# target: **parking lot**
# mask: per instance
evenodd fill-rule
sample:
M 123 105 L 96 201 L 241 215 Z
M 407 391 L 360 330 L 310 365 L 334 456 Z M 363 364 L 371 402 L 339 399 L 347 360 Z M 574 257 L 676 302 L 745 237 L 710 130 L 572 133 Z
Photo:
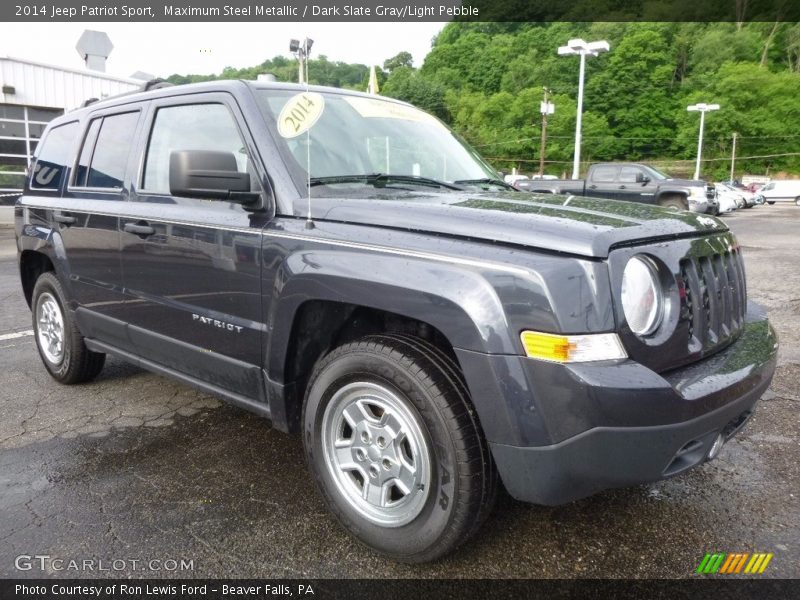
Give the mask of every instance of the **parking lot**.
M 502 495 L 490 520 L 472 542 L 450 557 L 430 565 L 410 566 L 382 560 L 347 536 L 323 506 L 304 467 L 300 437 L 278 433 L 265 421 L 178 383 L 148 373 L 111 357 L 96 382 L 71 388 L 58 385 L 44 372 L 30 334 L 30 314 L 19 288 L 12 229 L 0 229 L 0 561 L 0 577 L 67 576 L 302 577 L 691 577 L 706 552 L 774 552 L 766 577 L 800 577 L 800 287 L 800 208 L 793 206 L 761 206 L 725 217 L 744 247 L 750 300 L 766 305 L 782 344 L 774 383 L 745 430 L 725 446 L 719 458 L 683 476 L 663 482 L 608 492 L 555 509 L 526 505 Z M 124 569 L 90 572 L 15 569 L 16 556 L 45 555 L 66 560 L 124 561 Z

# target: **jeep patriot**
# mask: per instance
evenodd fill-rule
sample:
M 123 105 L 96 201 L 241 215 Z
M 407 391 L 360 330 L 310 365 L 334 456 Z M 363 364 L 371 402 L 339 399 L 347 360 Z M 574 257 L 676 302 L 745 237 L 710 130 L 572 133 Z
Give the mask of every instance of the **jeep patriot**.
M 638 203 L 516 191 L 441 121 L 403 102 L 343 90 L 241 80 L 166 87 L 92 103 L 52 121 L 39 144 L 15 217 L 22 290 L 32 310 L 37 349 L 48 372 L 64 385 L 87 382 L 100 373 L 107 353 L 191 385 L 268 418 L 278 430 L 301 433 L 311 475 L 330 511 L 353 536 L 386 556 L 409 562 L 433 560 L 465 542 L 484 522 L 500 484 L 516 499 L 546 505 L 566 503 L 612 487 L 636 485 L 678 475 L 717 456 L 726 441 L 745 425 L 774 374 L 778 341 L 762 309 L 747 299 L 742 249 L 726 225 L 713 217 Z

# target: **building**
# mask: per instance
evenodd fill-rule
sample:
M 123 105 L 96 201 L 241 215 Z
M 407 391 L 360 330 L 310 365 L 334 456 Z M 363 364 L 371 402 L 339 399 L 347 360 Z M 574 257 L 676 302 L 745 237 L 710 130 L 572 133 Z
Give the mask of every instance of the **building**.
M 112 76 L 97 70 L 66 68 L 18 58 L 0 57 L 0 206 L 11 206 L 21 192 L 27 167 L 46 124 L 52 119 L 78 107 L 91 98 L 99 99 L 141 89 L 143 82 L 137 79 Z

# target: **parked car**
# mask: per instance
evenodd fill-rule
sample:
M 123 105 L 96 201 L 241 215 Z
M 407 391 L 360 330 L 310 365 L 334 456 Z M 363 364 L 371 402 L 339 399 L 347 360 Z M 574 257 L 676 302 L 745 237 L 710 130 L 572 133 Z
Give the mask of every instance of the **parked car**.
M 746 190 L 735 187 L 726 182 L 721 182 L 715 185 L 717 191 L 717 195 L 723 194 L 727 194 L 734 197 L 739 208 L 753 208 L 757 203 L 755 199 L 755 194 L 752 194 Z
M 718 206 L 713 199 L 715 195 L 714 186 L 701 181 L 675 179 L 648 165 L 637 163 L 601 163 L 590 165 L 586 179 L 537 181 L 525 189 L 532 192 L 575 195 L 631 201 L 689 210 L 693 212 L 717 214 Z
M 762 308 L 747 298 L 742 252 L 734 235 L 720 219 L 660 207 L 594 198 L 483 190 L 486 181 L 505 189 L 497 174 L 439 120 L 400 101 L 338 89 L 241 80 L 170 87 L 100 101 L 51 121 L 43 135 L 14 215 L 21 286 L 32 313 L 34 337 L 44 367 L 56 381 L 69 385 L 92 380 L 110 354 L 196 387 L 271 420 L 281 431 L 301 433 L 308 467 L 326 505 L 349 533 L 386 556 L 409 562 L 434 560 L 468 540 L 488 516 L 500 482 L 515 499 L 548 505 L 563 504 L 606 489 L 673 477 L 716 457 L 726 441 L 745 425 L 774 375 L 778 342 Z M 267 470 L 278 456 L 261 456 Z
M 507 184 L 511 185 L 515 185 L 519 182 L 524 181 L 528 181 L 530 180 L 528 176 L 520 174 L 510 174 L 504 176 L 503 179 Z
M 737 208 L 744 207 L 745 205 L 744 197 L 736 193 L 723 184 L 719 183 L 715 184 L 716 192 L 716 198 L 719 204 L 719 214 L 728 214 L 734 212 Z
M 768 204 L 772 205 L 776 202 L 793 202 L 800 207 L 800 180 L 776 180 L 768 183 L 762 188 L 758 192 Z

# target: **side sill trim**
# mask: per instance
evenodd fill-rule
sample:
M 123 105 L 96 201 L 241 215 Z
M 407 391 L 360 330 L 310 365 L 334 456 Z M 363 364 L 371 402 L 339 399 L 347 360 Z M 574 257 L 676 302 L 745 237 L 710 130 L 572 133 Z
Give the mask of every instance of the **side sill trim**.
M 271 412 L 269 407 L 264 404 L 243 396 L 218 387 L 183 373 L 148 360 L 95 339 L 85 338 L 84 342 L 91 351 L 113 354 L 135 365 L 157 374 L 164 375 L 199 389 L 207 393 L 220 397 L 228 403 L 271 420 Z

